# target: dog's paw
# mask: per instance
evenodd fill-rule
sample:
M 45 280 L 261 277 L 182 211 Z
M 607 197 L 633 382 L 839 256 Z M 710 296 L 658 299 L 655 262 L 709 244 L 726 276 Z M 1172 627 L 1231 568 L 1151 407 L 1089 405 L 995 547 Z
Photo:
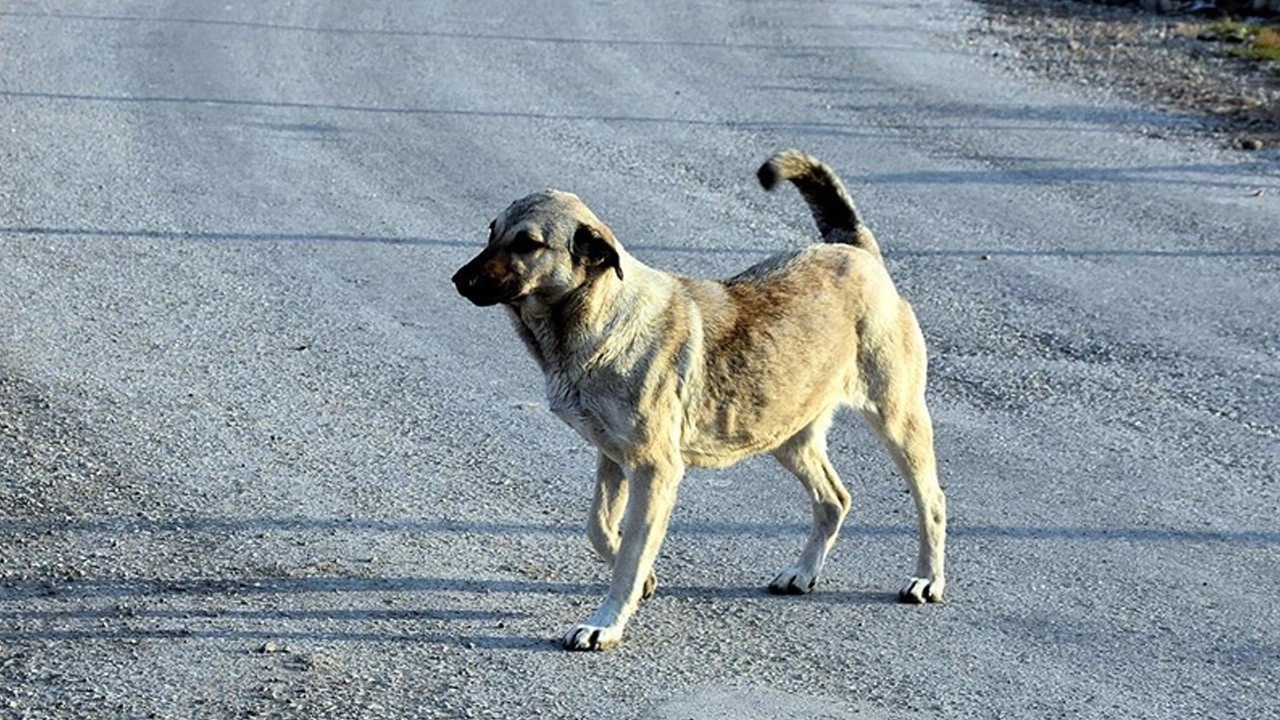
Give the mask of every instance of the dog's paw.
M 943 592 L 945 588 L 945 580 L 941 579 L 932 580 L 928 578 L 913 577 L 903 589 L 899 591 L 898 602 L 909 604 L 940 603 L 943 599 Z
M 562 638 L 565 649 L 573 651 L 598 651 L 611 649 L 620 642 L 622 635 L 622 628 L 606 627 L 581 623 L 569 629 Z
M 811 593 L 817 581 L 817 574 L 810 572 L 798 565 L 793 565 L 782 570 L 771 582 L 768 587 L 770 592 L 776 594 L 789 594 L 794 595 Z
M 643 601 L 648 599 L 655 595 L 658 583 L 655 572 L 651 571 L 644 583 L 640 599 Z

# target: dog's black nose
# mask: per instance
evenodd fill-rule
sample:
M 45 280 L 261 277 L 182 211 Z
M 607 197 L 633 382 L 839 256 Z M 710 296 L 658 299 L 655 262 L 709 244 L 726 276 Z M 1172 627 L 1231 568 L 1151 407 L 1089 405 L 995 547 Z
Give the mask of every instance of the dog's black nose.
M 474 301 L 475 296 L 480 293 L 481 279 L 481 274 L 473 268 L 465 266 L 454 274 L 452 281 L 458 294 Z

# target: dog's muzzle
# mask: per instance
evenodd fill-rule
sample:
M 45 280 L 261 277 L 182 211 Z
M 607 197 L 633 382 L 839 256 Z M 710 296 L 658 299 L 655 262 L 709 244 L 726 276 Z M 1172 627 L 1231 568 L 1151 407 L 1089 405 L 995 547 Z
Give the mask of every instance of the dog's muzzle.
M 514 300 L 518 294 L 518 287 L 507 278 L 494 278 L 487 273 L 485 266 L 492 258 L 485 253 L 481 254 L 458 270 L 452 277 L 452 281 L 460 295 L 478 306 L 489 306 Z
M 497 294 L 490 289 L 483 287 L 479 273 L 473 271 L 469 272 L 465 267 L 454 274 L 452 280 L 459 294 L 479 306 L 486 306 L 498 303 Z

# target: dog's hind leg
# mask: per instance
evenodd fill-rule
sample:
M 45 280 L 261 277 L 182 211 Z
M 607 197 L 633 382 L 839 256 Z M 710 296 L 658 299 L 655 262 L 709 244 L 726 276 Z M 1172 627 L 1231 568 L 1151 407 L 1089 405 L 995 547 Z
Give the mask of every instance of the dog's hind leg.
M 944 559 L 946 532 L 946 499 L 938 483 L 931 421 L 921 393 L 903 404 L 889 403 L 881 405 L 879 412 L 864 412 L 865 416 L 885 444 L 908 484 L 917 512 L 919 531 L 919 547 L 915 574 L 899 593 L 899 602 L 921 604 L 928 602 L 941 602 L 945 587 Z
M 826 434 L 832 413 L 828 412 L 775 450 L 774 457 L 802 482 L 812 503 L 813 527 L 806 546 L 798 560 L 778 573 L 769 586 L 769 591 L 780 594 L 802 594 L 810 592 L 816 583 L 827 555 L 834 543 L 841 525 L 851 506 L 851 498 L 829 461 L 826 449 Z
M 587 530 L 589 540 L 600 557 L 612 568 L 617 554 L 621 538 L 620 525 L 628 495 L 628 482 L 619 464 L 601 452 L 598 456 L 595 487 Z M 656 573 L 651 572 L 646 580 L 641 599 L 650 598 L 656 590 Z

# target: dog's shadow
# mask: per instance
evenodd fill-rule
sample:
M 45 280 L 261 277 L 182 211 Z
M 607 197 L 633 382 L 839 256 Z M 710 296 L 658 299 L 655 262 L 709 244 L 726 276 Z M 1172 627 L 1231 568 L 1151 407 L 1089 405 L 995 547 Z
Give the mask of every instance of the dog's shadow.
M 11 581 L 0 585 L 0 642 L 24 644 L 53 641 L 112 640 L 127 641 L 164 640 L 225 641 L 252 650 L 268 640 L 303 648 L 312 643 L 373 643 L 447 645 L 495 651 L 559 651 L 557 639 L 520 633 L 519 628 L 534 616 L 528 609 L 477 609 L 461 595 L 574 596 L 594 599 L 608 591 L 603 583 L 410 577 L 357 577 L 327 576 L 101 580 L 88 578 L 55 582 L 48 580 Z M 711 586 L 680 584 L 659 587 L 657 596 L 647 603 L 667 599 L 747 602 L 758 610 L 763 603 L 816 603 L 851 606 L 886 605 L 895 602 L 894 593 L 868 590 L 819 590 L 804 596 L 771 595 L 765 586 Z M 328 595 L 345 607 L 273 607 L 281 596 Z M 378 604 L 350 602 L 352 593 L 377 595 Z M 386 593 L 397 593 L 397 608 L 385 606 Z M 454 595 L 450 603 L 438 602 L 440 594 Z M 66 608 L 65 602 L 74 601 L 79 607 Z M 54 599 L 52 607 L 41 600 Z
M 663 586 L 660 581 L 655 598 L 672 597 L 684 600 L 742 600 L 815 603 L 819 604 L 865 606 L 894 604 L 897 600 L 897 593 L 879 590 L 824 590 L 820 587 L 809 594 L 793 595 L 771 593 L 764 584 L 757 586 L 705 586 L 683 585 Z

